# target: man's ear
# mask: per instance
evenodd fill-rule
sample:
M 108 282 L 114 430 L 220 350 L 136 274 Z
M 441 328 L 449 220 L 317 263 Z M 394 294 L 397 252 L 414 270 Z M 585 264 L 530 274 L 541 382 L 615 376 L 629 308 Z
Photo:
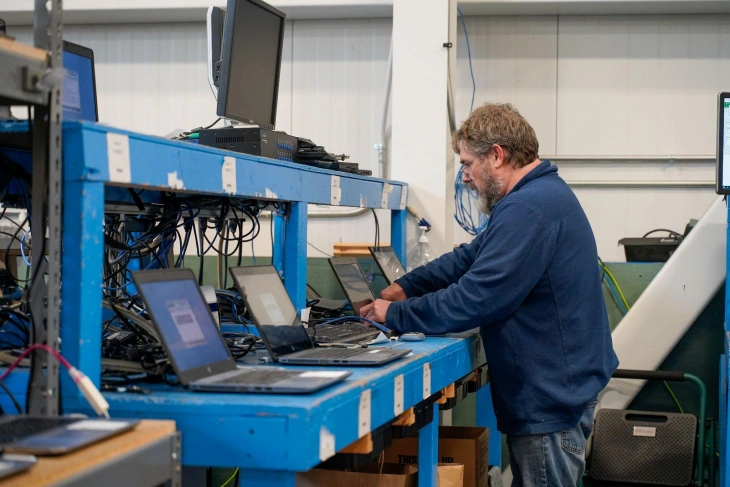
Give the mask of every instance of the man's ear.
M 495 159 L 493 165 L 494 169 L 498 169 L 508 165 L 507 158 L 507 154 L 504 148 L 497 144 L 492 144 L 492 151 L 495 155 Z

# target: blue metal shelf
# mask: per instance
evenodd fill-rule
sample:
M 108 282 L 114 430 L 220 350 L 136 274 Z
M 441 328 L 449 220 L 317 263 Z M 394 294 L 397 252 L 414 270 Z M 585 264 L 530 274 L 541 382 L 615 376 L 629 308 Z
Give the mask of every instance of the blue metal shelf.
M 91 123 L 64 123 L 64 146 L 63 271 L 61 333 L 64 356 L 99 385 L 101 372 L 100 363 L 104 201 L 107 188 L 121 187 L 234 196 L 291 203 L 289 218 L 276 218 L 274 262 L 284 277 L 285 287 L 299 309 L 305 306 L 307 203 L 347 205 L 351 207 L 391 209 L 391 240 L 398 256 L 406 262 L 406 184 L 272 160 L 133 133 Z M 107 393 L 112 415 L 174 419 L 182 432 L 184 465 L 242 467 L 245 486 L 295 486 L 295 472 L 307 470 L 359 438 L 358 415 L 361 392 L 371 390 L 371 430 L 394 419 L 394 381 L 399 374 L 404 376 L 404 408 L 408 408 L 423 400 L 424 363 L 430 366 L 432 395 L 485 363 L 478 333 L 459 337 L 427 338 L 424 342 L 394 345 L 413 349 L 413 355 L 384 367 L 352 369 L 354 373 L 345 383 L 307 396 L 191 393 L 179 387 L 154 386 L 150 395 Z M 438 430 L 433 422 L 423 430 L 419 441 L 424 466 L 419 473 L 420 485 L 436 485 L 435 465 L 428 453 L 433 453 L 438 441 Z M 63 400 L 65 411 L 89 412 L 84 399 L 65 376 Z M 224 187 L 224 164 L 235 169 L 235 192 L 231 193 L 231 186 Z M 491 463 L 499 463 L 499 435 L 493 434 L 496 439 L 490 452 Z M 495 427 L 493 416 L 480 414 L 480 424 Z M 488 387 L 477 396 L 489 404 Z M 330 437 L 335 444 L 327 446 Z

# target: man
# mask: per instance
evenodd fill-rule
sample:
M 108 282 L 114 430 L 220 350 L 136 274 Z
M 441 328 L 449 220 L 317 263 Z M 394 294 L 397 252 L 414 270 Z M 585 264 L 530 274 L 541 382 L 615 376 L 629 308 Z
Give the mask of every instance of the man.
M 595 239 L 588 221 L 575 195 L 558 175 L 557 167 L 538 159 L 538 143 L 534 129 L 510 104 L 487 104 L 475 110 L 453 136 L 453 147 L 463 166 L 463 182 L 479 194 L 480 210 L 491 215 L 488 226 L 471 242 L 405 275 L 383 291 L 381 299 L 361 309 L 361 315 L 383 322 L 399 333 L 418 331 L 430 336 L 480 327 L 490 372 L 494 407 L 500 431 L 507 435 L 514 486 L 575 486 L 585 470 L 585 443 L 592 430 L 595 401 L 619 363 L 613 349 L 600 280 Z

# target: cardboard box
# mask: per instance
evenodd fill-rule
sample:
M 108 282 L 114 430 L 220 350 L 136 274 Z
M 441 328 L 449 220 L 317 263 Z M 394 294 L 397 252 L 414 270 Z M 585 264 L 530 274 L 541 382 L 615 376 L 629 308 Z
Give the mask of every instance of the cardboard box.
M 405 465 L 384 463 L 381 471 L 377 464 L 370 464 L 357 471 L 348 471 L 315 469 L 297 475 L 297 487 L 417 487 L 417 467 L 413 465 Z
M 322 469 L 313 469 L 308 472 L 299 474 L 297 478 L 297 487 L 418 487 L 418 468 L 414 465 L 384 463 L 382 468 L 376 463 L 371 463 L 356 471 L 346 471 Z M 438 466 L 438 487 L 463 487 L 463 481 L 464 469 L 463 465 L 450 464 Z
M 467 427 L 439 427 L 439 464 L 450 464 L 455 463 L 464 465 L 464 487 L 488 487 L 488 464 L 489 430 L 485 428 Z M 416 465 L 418 461 L 418 438 L 415 436 L 410 438 L 400 439 L 394 439 L 391 446 L 385 450 L 385 462 Z

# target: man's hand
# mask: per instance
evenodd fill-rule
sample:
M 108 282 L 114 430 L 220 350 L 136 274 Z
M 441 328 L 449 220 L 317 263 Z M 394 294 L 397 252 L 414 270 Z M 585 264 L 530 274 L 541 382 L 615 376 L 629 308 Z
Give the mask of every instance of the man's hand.
M 386 319 L 387 310 L 391 303 L 390 301 L 386 301 L 381 299 L 378 299 L 372 303 L 365 306 L 361 308 L 360 312 L 360 316 L 371 320 L 377 322 L 381 323 L 385 323 Z
M 388 301 L 403 301 L 407 299 L 405 292 L 401 286 L 397 283 L 393 283 L 386 288 L 381 292 L 381 299 Z

